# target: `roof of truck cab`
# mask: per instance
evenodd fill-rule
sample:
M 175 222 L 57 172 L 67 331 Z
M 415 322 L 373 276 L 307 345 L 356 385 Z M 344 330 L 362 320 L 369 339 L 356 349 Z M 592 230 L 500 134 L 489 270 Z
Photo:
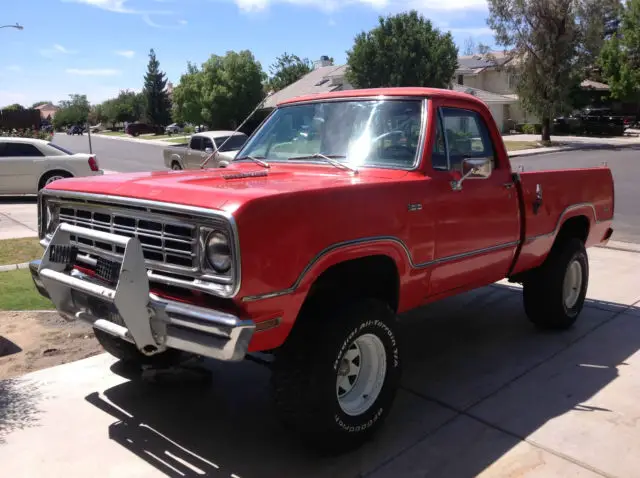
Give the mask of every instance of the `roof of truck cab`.
M 428 88 L 420 87 L 395 87 L 391 88 L 357 89 L 307 95 L 291 98 L 278 103 L 279 106 L 309 101 L 318 101 L 343 98 L 366 97 L 375 97 L 379 96 L 390 97 L 411 97 L 422 98 L 426 97 L 435 98 L 442 98 L 461 99 L 474 101 L 482 103 L 482 101 L 472 95 L 447 89 Z

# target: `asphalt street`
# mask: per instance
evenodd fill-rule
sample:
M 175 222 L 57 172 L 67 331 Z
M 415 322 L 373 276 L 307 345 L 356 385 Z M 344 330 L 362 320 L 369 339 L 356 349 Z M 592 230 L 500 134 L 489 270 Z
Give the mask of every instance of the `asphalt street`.
M 640 147 L 627 147 L 625 148 L 613 148 L 573 151 L 561 153 L 552 153 L 512 159 L 513 168 L 523 165 L 526 171 L 583 168 L 595 167 L 606 161 L 612 172 L 614 178 L 615 194 L 615 208 L 614 233 L 611 240 L 635 243 L 640 243 Z
M 613 148 L 615 147 L 545 154 L 512 159 L 513 168 L 522 165 L 528 170 L 580 168 L 597 166 L 604 161 L 608 162 L 614 176 L 616 197 L 615 207 L 616 211 L 613 240 L 627 242 L 640 242 L 640 147 Z M 119 140 L 92 135 L 92 146 L 102 169 L 121 172 L 164 170 L 162 153 L 164 146 Z M 54 142 L 74 152 L 89 152 L 88 136 L 69 136 L 65 134 L 56 134 Z

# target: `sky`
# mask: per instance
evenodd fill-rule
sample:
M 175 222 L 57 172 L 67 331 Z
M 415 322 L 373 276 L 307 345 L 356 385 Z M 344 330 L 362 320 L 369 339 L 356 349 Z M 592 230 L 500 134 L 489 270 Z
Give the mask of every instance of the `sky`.
M 346 62 L 346 52 L 352 45 L 355 34 L 376 27 L 378 16 L 416 9 L 442 30 L 451 31 L 461 51 L 467 37 L 491 45 L 494 39 L 486 24 L 487 9 L 486 0 L 18 0 L 1 0 L 0 25 L 20 23 L 25 29 L 0 28 L 0 107 L 17 102 L 27 106 L 39 101 L 60 101 L 75 93 L 86 94 L 91 103 L 98 103 L 117 95 L 120 89 L 141 90 L 149 52 L 152 47 L 169 80 L 177 84 L 189 61 L 200 65 L 212 54 L 224 55 L 228 51 L 251 50 L 266 72 L 277 56 L 286 51 L 314 61 L 324 54 L 333 57 L 338 65 Z

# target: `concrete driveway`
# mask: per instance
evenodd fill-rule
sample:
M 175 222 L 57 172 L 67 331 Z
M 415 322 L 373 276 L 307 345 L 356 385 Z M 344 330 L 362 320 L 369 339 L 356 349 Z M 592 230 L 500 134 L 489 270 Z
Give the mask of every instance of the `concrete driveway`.
M 587 306 L 574 329 L 558 334 L 536 332 L 524 316 L 519 288 L 500 283 L 432 305 L 402 317 L 407 348 L 403 386 L 383 431 L 360 451 L 337 458 L 321 458 L 301 448 L 277 423 L 267 396 L 268 370 L 252 362 L 227 365 L 206 361 L 212 383 L 182 381 L 172 385 L 152 383 L 128 376 L 114 360 L 105 355 L 33 373 L 16 380 L 0 381 L 0 460 L 4 476 L 19 477 L 151 476 L 278 477 L 474 477 L 584 477 L 607 476 L 636 477 L 640 468 L 639 396 L 640 369 L 640 254 L 604 249 L 590 249 L 591 275 Z

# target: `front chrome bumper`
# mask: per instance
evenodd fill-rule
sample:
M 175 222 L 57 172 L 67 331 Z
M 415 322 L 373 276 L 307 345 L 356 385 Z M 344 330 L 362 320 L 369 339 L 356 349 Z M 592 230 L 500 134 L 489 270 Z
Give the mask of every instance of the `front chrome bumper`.
M 164 299 L 150 293 L 149 280 L 141 245 L 138 239 L 108 233 L 63 223 L 58 226 L 49 243 L 41 260 L 31 261 L 30 268 L 33 280 L 39 292 L 52 301 L 60 314 L 70 319 L 80 319 L 91 323 L 93 327 L 132 343 L 145 355 L 154 355 L 168 348 L 173 348 L 200 355 L 226 361 L 239 361 L 245 357 L 249 342 L 255 329 L 255 323 L 224 312 Z M 114 244 L 124 248 L 123 260 L 118 270 L 111 270 L 117 279 L 115 288 L 105 281 L 92 277 L 73 268 L 75 252 L 70 243 L 70 235 Z

